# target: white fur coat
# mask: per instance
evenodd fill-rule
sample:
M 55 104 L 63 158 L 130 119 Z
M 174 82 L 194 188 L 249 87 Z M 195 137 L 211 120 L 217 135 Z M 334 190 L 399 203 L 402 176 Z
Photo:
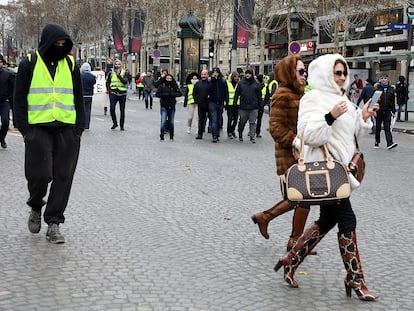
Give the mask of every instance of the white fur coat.
M 336 60 L 341 59 L 346 63 L 344 58 L 338 54 L 327 54 L 319 57 L 310 63 L 309 70 L 309 79 L 313 88 L 301 98 L 298 113 L 298 134 L 299 136 L 304 128 L 304 141 L 307 146 L 305 154 L 305 162 L 322 160 L 323 156 L 319 146 L 325 144 L 333 157 L 347 166 L 356 149 L 354 135 L 358 137 L 362 134 L 366 134 L 373 125 L 369 117 L 365 123 L 362 117 L 362 110 L 358 108 L 344 95 L 344 91 L 340 89 L 334 80 L 334 65 Z M 325 115 L 330 112 L 334 105 L 343 100 L 347 101 L 348 111 L 336 119 L 330 127 L 325 120 Z M 345 82 L 344 89 L 348 88 L 349 82 L 349 75 L 348 75 Z M 345 68 L 349 74 L 349 68 Z

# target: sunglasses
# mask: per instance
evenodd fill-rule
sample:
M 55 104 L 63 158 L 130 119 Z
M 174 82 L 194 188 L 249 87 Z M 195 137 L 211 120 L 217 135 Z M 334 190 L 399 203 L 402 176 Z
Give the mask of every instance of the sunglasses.
M 336 70 L 338 71 L 334 71 L 334 73 L 336 76 L 340 76 L 344 75 L 346 77 L 348 75 L 347 71 L 346 71 Z
M 296 71 L 301 75 L 307 74 L 307 70 L 303 68 L 300 69 Z

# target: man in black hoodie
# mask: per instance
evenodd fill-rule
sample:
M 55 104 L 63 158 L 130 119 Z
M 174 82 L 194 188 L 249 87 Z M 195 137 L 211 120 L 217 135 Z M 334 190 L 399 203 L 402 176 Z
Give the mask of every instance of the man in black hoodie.
M 64 243 L 64 237 L 59 230 L 59 224 L 65 222 L 64 214 L 68 201 L 74 173 L 76 168 L 80 146 L 80 138 L 84 128 L 85 118 L 80 72 L 70 53 L 73 43 L 66 31 L 58 24 L 47 24 L 42 32 L 38 50 L 30 54 L 20 62 L 16 79 L 14 99 L 15 124 L 23 136 L 25 144 L 25 175 L 28 183 L 29 197 L 27 203 L 31 208 L 28 224 L 29 232 L 38 233 L 41 228 L 41 213 L 43 205 L 47 204 L 43 216 L 48 226 L 46 236 L 51 243 Z M 47 193 L 48 185 L 51 181 L 47 203 L 43 199 Z
M 240 99 L 239 115 L 240 117 L 238 130 L 239 132 L 239 140 L 243 142 L 243 133 L 246 122 L 249 121 L 249 131 L 250 141 L 255 144 L 256 126 L 256 122 L 258 114 L 258 110 L 262 103 L 262 95 L 260 86 L 258 82 L 254 79 L 252 70 L 248 69 L 245 72 L 245 78 L 238 83 L 235 93 L 234 101 L 236 102 Z

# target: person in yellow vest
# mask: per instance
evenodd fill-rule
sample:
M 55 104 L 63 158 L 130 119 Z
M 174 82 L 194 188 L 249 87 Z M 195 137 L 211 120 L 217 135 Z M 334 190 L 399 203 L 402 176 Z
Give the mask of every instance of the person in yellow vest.
M 76 168 L 80 146 L 80 140 L 85 124 L 85 115 L 81 79 L 79 68 L 75 65 L 74 58 L 69 54 L 74 44 L 62 26 L 55 24 L 47 24 L 42 31 L 38 50 L 30 54 L 20 62 L 16 80 L 14 98 L 15 124 L 23 136 L 25 145 L 25 174 L 28 184 L 29 196 L 27 203 L 31 209 L 28 224 L 30 233 L 38 233 L 41 229 L 41 219 L 42 207 L 46 204 L 43 216 L 44 220 L 48 225 L 46 236 L 51 243 L 65 243 L 64 236 L 60 233 L 59 225 L 65 221 L 64 213 L 68 202 L 74 173 Z M 47 193 L 49 183 L 51 183 L 47 200 L 43 200 Z
M 187 133 L 191 135 L 192 120 L 193 122 L 194 114 L 198 115 L 198 108 L 193 96 L 194 85 L 199 81 L 199 77 L 198 73 L 194 72 L 187 76 L 186 83 L 186 91 L 184 99 L 184 107 L 188 107 L 188 122 Z
M 239 81 L 239 74 L 236 70 L 230 74 L 230 80 L 227 80 L 227 83 L 229 95 L 229 101 L 225 108 L 227 112 L 227 134 L 229 139 L 237 138 L 235 131 L 238 121 L 238 111 L 240 103 L 240 99 L 236 104 L 234 101 L 235 92 L 237 85 Z
M 119 102 L 120 110 L 120 130 L 124 132 L 125 112 L 125 108 L 127 92 L 128 78 L 125 72 L 122 68 L 122 62 L 117 58 L 114 62 L 113 72 L 109 73 L 106 82 L 106 86 L 109 91 L 110 111 L 111 116 L 113 124 L 111 128 L 112 130 L 119 126 L 118 125 L 115 108 L 118 101 Z
M 259 106 L 257 119 L 256 130 L 256 136 L 257 138 L 261 138 L 261 131 L 262 119 L 264 111 L 264 107 L 269 104 L 269 93 L 268 88 L 264 81 L 264 76 L 262 75 L 258 75 L 257 78 L 256 78 L 260 85 L 261 89 L 262 98 L 262 102 L 260 106 Z

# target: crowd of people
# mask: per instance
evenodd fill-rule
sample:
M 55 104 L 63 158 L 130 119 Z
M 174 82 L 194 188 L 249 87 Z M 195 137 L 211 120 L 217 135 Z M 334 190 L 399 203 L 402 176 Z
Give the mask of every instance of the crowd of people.
M 399 121 L 402 107 L 406 105 L 408 93 L 404 77 L 400 77 L 395 90 L 389 83 L 388 75 L 384 73 L 377 85 L 367 78 L 365 88 L 356 74 L 354 84 L 359 94 L 358 102 L 353 103 L 347 93 L 350 83 L 349 68 L 344 58 L 338 54 L 328 54 L 311 61 L 308 71 L 300 56 L 287 56 L 275 66 L 274 75 L 255 77 L 251 68 L 242 72 L 234 71 L 226 78 L 218 67 L 190 73 L 186 80 L 184 106 L 188 108 L 187 134 L 191 134 L 194 116 L 198 116 L 196 139 L 203 139 L 206 132 L 211 134 L 213 144 L 219 142 L 221 132 L 226 130 L 228 139 L 244 140 L 243 133 L 247 122 L 249 123 L 248 136 L 251 144 L 261 137 L 262 118 L 265 106 L 269 105 L 269 131 L 274 141 L 277 175 L 281 176 L 297 161 L 298 133 L 303 133 L 303 139 L 308 148 L 304 161 L 322 160 L 319 146 L 325 145 L 335 159 L 347 166 L 356 149 L 355 138 L 373 128 L 372 120 L 376 120 L 375 147 L 379 147 L 382 125 L 385 132 L 388 149 L 396 148 L 390 129 L 391 118 L 396 115 L 395 98 L 397 98 Z M 25 145 L 25 173 L 29 194 L 27 204 L 30 208 L 28 223 L 29 231 L 34 234 L 40 232 L 43 205 L 43 218 L 48 227 L 46 235 L 51 243 L 65 243 L 64 236 L 60 233 L 59 225 L 65 221 L 64 213 L 67 205 L 80 148 L 80 139 L 84 129 L 89 129 L 93 88 L 96 82 L 89 64 L 85 63 L 79 68 L 70 54 L 73 43 L 66 31 L 59 25 L 49 24 L 43 29 L 38 50 L 30 54 L 21 62 L 16 76 L 2 68 L 4 61 L 0 55 L 0 83 L 5 87 L 1 89 L 0 108 L 1 117 L 0 142 L 2 148 L 8 148 L 5 139 L 9 123 L 9 112 L 13 107 L 13 122 L 23 136 Z M 293 205 L 284 198 L 272 207 L 252 216 L 264 238 L 269 239 L 268 228 L 270 221 L 293 209 L 292 232 L 287 243 L 287 253 L 274 265 L 275 272 L 283 267 L 283 278 L 293 288 L 299 287 L 293 275 L 308 254 L 316 254 L 314 247 L 334 226 L 338 225 L 338 240 L 340 252 L 346 271 L 345 285 L 347 297 L 353 289 L 361 300 L 374 300 L 379 296 L 367 289 L 358 250 L 356 236 L 356 219 L 349 198 L 337 204 L 320 206 L 320 217 L 309 228 L 304 229 L 310 209 Z M 135 77 L 138 97 L 144 100 L 146 109 L 153 109 L 153 95 L 160 99 L 160 140 L 164 141 L 166 132 L 174 140 L 174 121 L 177 98 L 183 96 L 173 76 L 164 70 L 157 80 L 149 70 Z M 106 79 L 113 130 L 119 126 L 116 111 L 117 102 L 120 108 L 119 130 L 124 131 L 127 90 L 132 79 L 120 60 L 116 58 L 112 71 L 107 73 Z M 375 89 L 382 92 L 379 102 L 368 108 Z M 227 125 L 223 120 L 224 110 L 227 115 Z

